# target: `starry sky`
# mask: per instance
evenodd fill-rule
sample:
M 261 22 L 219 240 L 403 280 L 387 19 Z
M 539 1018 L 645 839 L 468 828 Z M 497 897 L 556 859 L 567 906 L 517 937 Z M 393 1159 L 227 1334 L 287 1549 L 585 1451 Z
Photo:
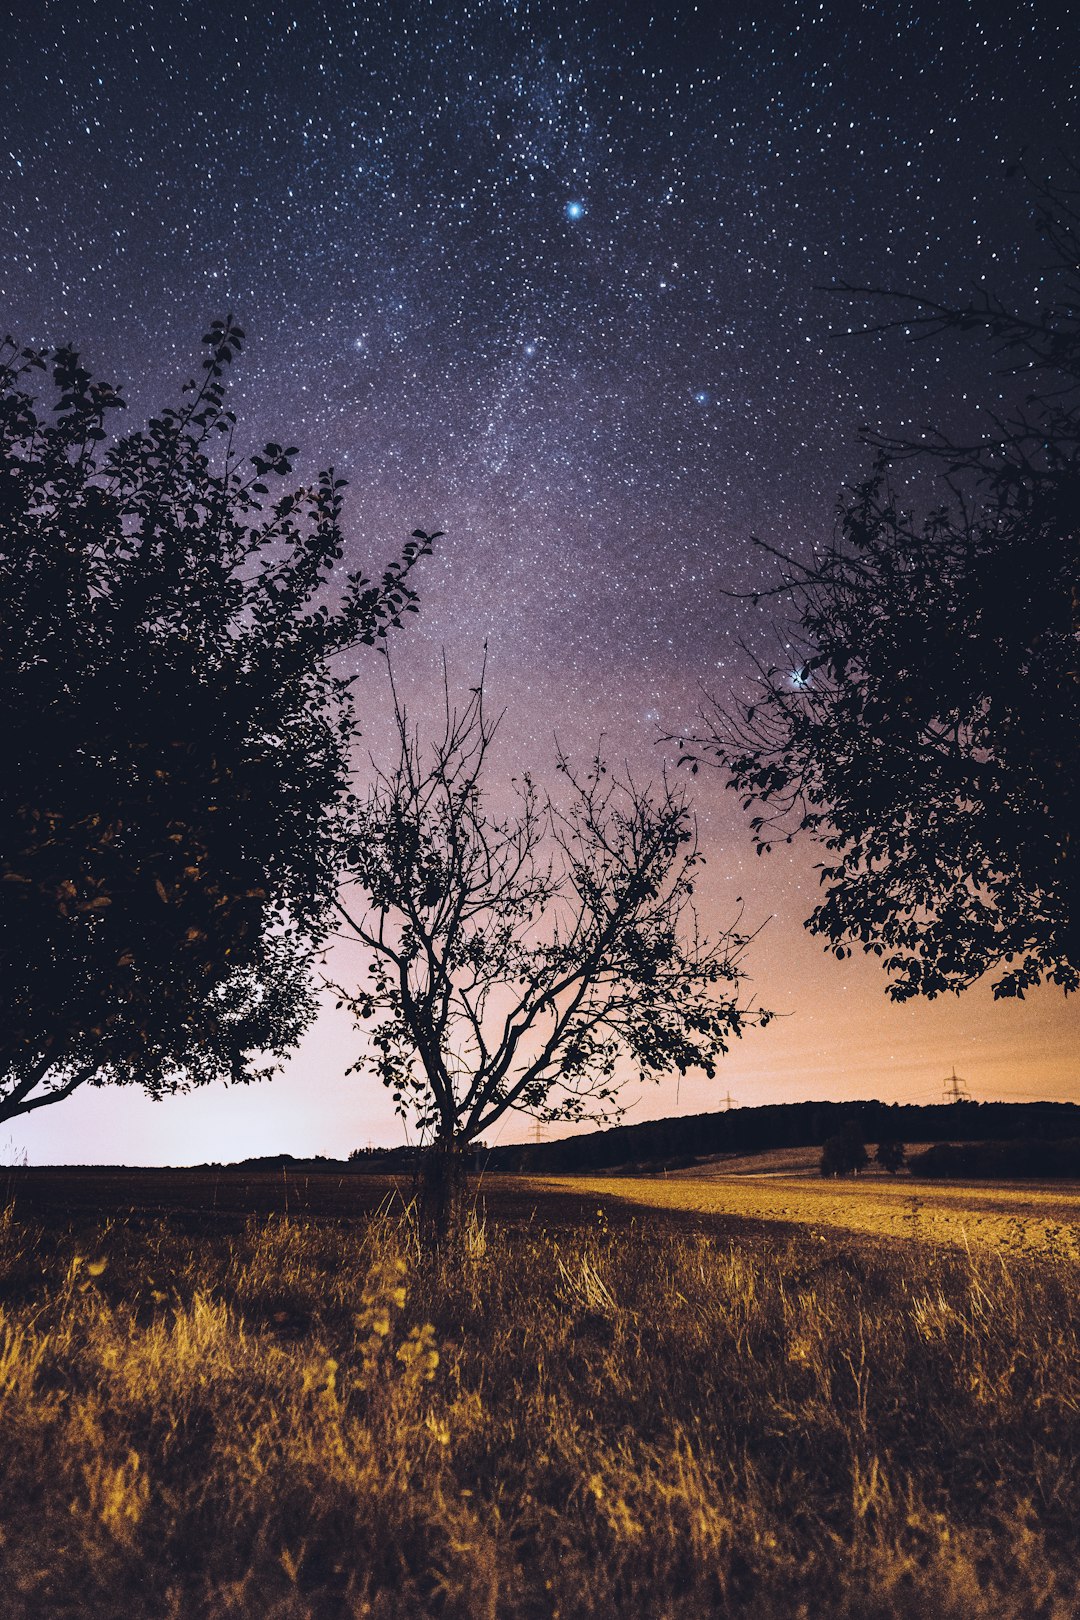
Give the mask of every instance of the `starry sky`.
M 545 770 L 553 740 L 660 770 L 663 734 L 691 730 L 705 691 L 722 695 L 746 677 L 744 644 L 771 649 L 778 633 L 762 612 L 722 594 L 763 578 L 751 533 L 802 553 L 829 535 L 838 492 L 865 467 L 858 429 L 969 425 L 1008 388 L 983 349 L 857 335 L 866 311 L 824 289 L 837 279 L 959 297 L 980 281 L 1026 306 L 1038 293 L 1042 267 L 1024 185 L 1006 173 L 1025 149 L 1034 168 L 1076 140 L 1075 32 L 1064 11 L 1045 4 L 729 4 L 380 3 L 8 2 L 20 45 L 0 112 L 0 326 L 33 345 L 75 344 L 96 373 L 124 386 L 132 424 L 176 395 L 208 320 L 231 310 L 249 335 L 230 400 L 254 449 L 269 436 L 304 447 L 303 471 L 332 463 L 348 481 L 349 566 L 382 564 L 414 527 L 447 531 L 419 580 L 423 611 L 393 649 L 405 696 L 419 715 L 435 692 L 442 649 L 464 684 L 488 645 L 490 696 L 505 711 L 504 765 Z M 1076 1013 L 1053 991 L 997 1006 L 983 985 L 947 1002 L 893 1007 L 874 962 L 835 962 L 800 928 L 817 888 L 810 848 L 756 860 L 738 804 L 709 772 L 692 783 L 708 865 L 701 896 L 707 924 L 720 927 L 742 895 L 748 923 L 768 921 L 748 962 L 756 998 L 790 1015 L 741 1041 L 716 1081 L 630 1094 L 631 1118 L 711 1107 L 722 1093 L 746 1104 L 825 1096 L 933 1100 L 954 1063 L 977 1097 L 1080 1096 Z M 281 1080 L 257 1092 L 216 1089 L 154 1105 L 134 1094 L 92 1091 L 12 1128 L 0 1151 L 53 1161 L 189 1162 L 274 1151 L 333 1154 L 402 1135 L 376 1082 L 343 1076 L 357 1039 L 328 1009 Z M 386 733 L 385 675 L 372 657 L 357 667 L 367 747 Z

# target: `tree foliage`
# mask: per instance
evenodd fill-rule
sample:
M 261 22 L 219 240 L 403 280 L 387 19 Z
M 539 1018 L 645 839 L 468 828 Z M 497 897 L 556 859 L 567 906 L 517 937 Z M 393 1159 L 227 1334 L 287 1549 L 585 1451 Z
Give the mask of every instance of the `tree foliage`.
M 693 879 L 700 860 L 688 804 L 668 785 L 639 787 L 629 774 L 612 775 L 599 759 L 581 776 L 560 756 L 563 803 L 545 795 L 527 772 L 506 788 L 512 808 L 494 807 L 488 758 L 498 723 L 485 709 L 482 682 L 457 709 L 447 690 L 443 730 L 429 752 L 397 704 L 397 754 L 357 809 L 345 859 L 346 879 L 339 911 L 348 931 L 371 955 L 368 983 L 358 989 L 334 987 L 361 1024 L 371 1024 L 370 1049 L 355 1068 L 375 1070 L 404 1117 L 413 1119 L 442 1152 L 455 1152 L 516 1108 L 546 1122 L 617 1116 L 619 1087 L 628 1070 L 649 1081 L 697 1067 L 712 1076 L 717 1059 L 749 1020 L 767 1021 L 768 1013 L 748 1010 L 739 999 L 745 936 L 733 928 L 712 942 L 699 934 L 693 912 Z
M 854 1121 L 848 1121 L 840 1133 L 827 1139 L 823 1145 L 820 1163 L 820 1172 L 823 1177 L 828 1177 L 859 1172 L 867 1166 L 868 1157 L 858 1124 Z
M 1018 403 L 983 436 L 963 441 L 937 431 L 914 440 L 872 437 L 873 470 L 844 497 L 833 541 L 809 562 L 772 552 L 780 578 L 755 595 L 787 602 L 782 662 L 759 664 L 757 688 L 747 701 L 712 709 L 706 734 L 689 747 L 693 758 L 720 764 L 749 811 L 759 851 L 803 833 L 824 846 L 823 897 L 807 923 L 843 957 L 856 945 L 885 959 L 894 999 L 958 990 L 995 971 L 994 994 L 1015 997 L 1046 978 L 1072 991 L 1078 984 L 1076 804 L 1080 803 L 1080 526 L 1080 415 L 1080 191 L 1059 186 L 1037 190 L 1038 222 L 1052 262 L 1042 306 L 1025 316 L 983 292 L 958 308 L 916 296 L 902 300 L 900 318 L 882 323 L 931 340 L 945 333 L 981 335 L 1013 376 Z M 936 505 L 921 515 L 905 508 L 902 485 L 914 475 L 936 481 Z M 879 290 L 848 287 L 846 293 L 886 298 Z
M 894 1139 L 884 1139 L 876 1147 L 874 1158 L 879 1167 L 891 1174 L 895 1175 L 906 1163 L 906 1148 L 904 1143 Z
M 0 1048 L 0 1119 L 53 1103 L 86 1081 L 140 1084 L 155 1097 L 186 1082 L 254 1077 L 253 1052 L 278 1057 L 291 1045 L 312 1010 L 305 956 L 334 886 L 332 810 L 346 782 L 349 723 L 348 681 L 328 661 L 347 647 L 378 642 L 414 603 L 406 578 L 429 538 L 417 533 L 377 584 L 350 573 L 340 593 L 327 589 L 342 556 L 342 481 L 327 471 L 303 488 L 288 485 L 296 448 L 272 444 L 245 460 L 234 447 L 235 415 L 226 408 L 224 376 L 244 337 L 232 322 L 213 323 L 204 365 L 182 403 L 110 443 L 110 427 L 123 402 L 115 388 L 93 378 L 74 352 L 0 348 L 0 759 L 0 974 L 5 988 Z M 31 392 L 35 375 L 52 376 L 52 409 Z

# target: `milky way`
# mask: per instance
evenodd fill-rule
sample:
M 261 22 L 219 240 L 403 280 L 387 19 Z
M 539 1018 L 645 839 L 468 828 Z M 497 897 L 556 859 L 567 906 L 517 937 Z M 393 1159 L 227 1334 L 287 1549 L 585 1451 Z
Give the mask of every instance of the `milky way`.
M 24 342 L 75 342 L 97 372 L 125 385 L 132 420 L 165 402 L 196 363 L 199 335 L 210 317 L 232 310 L 249 334 L 232 401 L 253 444 L 270 435 L 303 445 L 307 467 L 332 463 L 350 480 L 350 565 L 384 559 L 414 526 L 447 531 L 420 584 L 424 611 L 397 653 L 423 678 L 444 645 L 465 670 L 490 643 L 492 678 L 520 748 L 547 749 L 553 728 L 573 744 L 603 730 L 614 750 L 645 758 L 661 733 L 690 726 L 701 695 L 739 678 L 742 640 L 761 636 L 760 615 L 722 593 L 760 577 L 749 535 L 804 549 L 828 535 L 838 491 L 865 465 L 857 428 L 970 422 L 1004 387 L 984 350 L 850 336 L 867 312 L 825 289 L 837 279 L 960 296 L 981 280 L 1021 302 L 1038 291 L 1039 263 L 1024 184 L 1006 173 L 1026 146 L 1035 168 L 1075 140 L 1074 31 L 1043 6 L 721 5 L 611 8 L 522 4 L 118 5 L 54 3 L 18 20 L 18 46 L 0 119 L 0 320 Z M 724 879 L 782 915 L 762 973 L 808 1031 L 756 1049 L 745 1084 L 777 1098 L 812 1032 L 822 995 L 857 1008 L 837 1081 L 859 1093 L 917 1082 L 871 1034 L 885 1007 L 877 970 L 820 979 L 820 948 L 797 931 L 811 877 L 808 858 L 752 876 L 740 815 L 715 784 L 698 789 L 707 828 L 726 845 Z M 1000 1036 L 996 1051 L 1042 1042 L 1047 1064 L 1031 1084 L 1063 1083 L 1065 1025 L 1058 1001 L 1036 998 Z M 964 1011 L 903 1015 L 924 1046 L 926 1074 L 977 1051 L 975 1001 Z M 826 1093 L 827 1063 L 801 1089 Z M 1008 1062 L 985 1081 L 1008 1090 Z

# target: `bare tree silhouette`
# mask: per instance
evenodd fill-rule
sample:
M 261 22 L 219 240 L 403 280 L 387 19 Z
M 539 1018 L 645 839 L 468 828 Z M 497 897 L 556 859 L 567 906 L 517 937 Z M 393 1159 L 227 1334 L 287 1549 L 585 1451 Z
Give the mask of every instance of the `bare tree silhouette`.
M 397 754 L 357 809 L 339 911 L 345 930 L 371 954 L 370 982 L 360 989 L 333 986 L 361 1025 L 371 1024 L 371 1050 L 355 1067 L 373 1070 L 429 1138 L 427 1205 L 437 1231 L 448 1231 L 461 1201 L 463 1149 L 515 1108 L 543 1123 L 617 1117 L 620 1085 L 629 1072 L 654 1080 L 696 1067 L 712 1075 L 718 1058 L 748 1022 L 769 1018 L 739 1001 L 746 936 L 733 926 L 714 941 L 700 935 L 693 910 L 693 878 L 700 859 L 688 804 L 669 784 L 641 788 L 628 773 L 612 774 L 599 758 L 580 776 L 559 757 L 565 802 L 560 806 L 525 772 L 515 782 L 515 808 L 503 815 L 489 804 L 489 753 L 499 723 L 484 706 L 483 680 L 457 708 L 446 691 L 443 730 L 428 750 L 397 704 Z

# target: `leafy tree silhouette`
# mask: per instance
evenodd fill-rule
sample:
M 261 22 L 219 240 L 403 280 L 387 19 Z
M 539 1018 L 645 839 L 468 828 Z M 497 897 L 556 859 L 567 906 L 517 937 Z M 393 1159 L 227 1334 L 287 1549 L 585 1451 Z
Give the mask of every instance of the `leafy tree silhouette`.
M 901 314 L 870 330 L 898 327 L 920 339 L 947 333 L 984 337 L 1013 377 L 1022 402 L 984 436 L 962 441 L 933 430 L 914 440 L 868 436 L 875 464 L 841 504 L 837 534 L 819 557 L 806 563 L 765 547 L 778 563 L 778 581 L 754 594 L 790 603 L 783 639 L 797 650 L 773 666 L 759 662 L 757 690 L 747 702 L 712 708 L 705 735 L 688 744 L 688 757 L 720 765 L 750 811 L 758 852 L 805 833 L 827 851 L 820 875 L 825 894 L 807 922 L 842 958 L 857 946 L 884 959 L 894 999 L 959 990 L 993 971 L 995 996 L 1017 996 L 1044 979 L 1074 991 L 1078 983 L 1076 804 L 1080 803 L 1080 529 L 1080 315 L 1080 175 L 1074 167 L 1065 183 L 1035 187 L 1037 222 L 1050 259 L 1041 308 L 1018 314 L 984 291 L 957 308 L 919 296 L 900 297 Z M 920 519 L 903 507 L 898 480 L 913 472 L 936 483 L 941 502 Z M 844 287 L 848 296 L 893 297 L 879 289 Z
M 906 1161 L 906 1149 L 904 1143 L 894 1140 L 883 1140 L 877 1146 L 874 1157 L 880 1168 L 891 1174 L 896 1174 L 904 1165 Z
M 244 337 L 232 320 L 211 325 L 201 378 L 186 385 L 184 402 L 108 445 L 107 424 L 124 403 L 114 387 L 93 379 L 74 353 L 0 347 L 0 755 L 0 969 L 5 997 L 0 1037 L 0 1120 L 54 1104 L 85 1083 L 141 1084 L 152 1096 L 219 1077 L 250 1081 L 291 1046 L 313 1009 L 306 958 L 321 929 L 334 879 L 335 810 L 345 789 L 350 728 L 349 678 L 333 672 L 332 655 L 380 640 L 415 604 L 407 576 L 431 539 L 417 531 L 377 584 L 351 573 L 337 598 L 327 587 L 342 555 L 342 481 L 329 472 L 270 501 L 268 478 L 288 479 L 297 450 L 272 443 L 244 463 L 234 448 L 235 415 L 226 408 L 223 378 Z M 58 396 L 50 412 L 29 391 L 36 372 L 50 372 Z
M 826 1140 L 823 1146 L 820 1164 L 820 1174 L 826 1177 L 858 1172 L 866 1167 L 868 1158 L 858 1125 L 855 1121 L 848 1120 L 840 1133 Z
M 359 989 L 333 986 L 360 1024 L 375 1021 L 357 1070 L 372 1069 L 389 1089 L 402 1117 L 413 1118 L 430 1141 L 424 1199 L 430 1229 L 440 1238 L 452 1232 L 460 1211 L 465 1149 L 513 1108 L 544 1122 L 615 1119 L 621 1082 L 632 1071 L 645 1080 L 697 1068 L 708 1074 L 744 1025 L 771 1017 L 739 1001 L 746 936 L 733 927 L 713 942 L 698 934 L 692 906 L 693 878 L 700 859 L 688 805 L 668 784 L 640 788 L 629 775 L 613 776 L 599 758 L 583 776 L 559 757 L 565 803 L 558 805 L 525 772 L 515 781 L 515 807 L 505 813 L 491 808 L 487 776 L 490 750 L 499 722 L 485 710 L 482 680 L 459 709 L 453 706 L 447 685 L 442 732 L 427 750 L 397 701 L 397 752 L 355 812 L 340 913 L 350 933 L 371 952 L 370 982 Z

